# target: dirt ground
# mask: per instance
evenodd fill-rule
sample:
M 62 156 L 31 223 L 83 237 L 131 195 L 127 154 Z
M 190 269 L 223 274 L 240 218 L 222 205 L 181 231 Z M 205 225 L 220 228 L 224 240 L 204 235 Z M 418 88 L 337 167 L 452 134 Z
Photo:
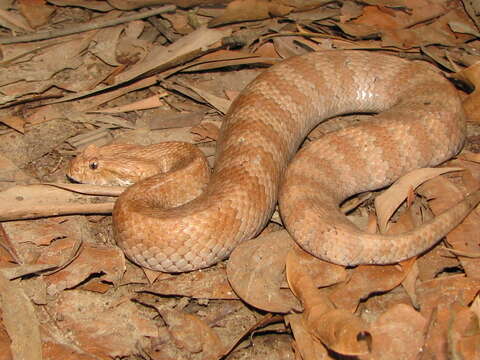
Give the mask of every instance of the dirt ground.
M 476 208 L 465 221 L 425 254 L 393 265 L 364 265 L 346 268 L 316 259 L 299 248 L 284 229 L 278 211 L 260 235 L 236 248 L 230 258 L 209 268 L 180 274 L 167 274 L 144 269 L 125 258 L 113 235 L 111 213 L 115 199 L 124 189 L 70 183 L 65 175 L 71 160 L 88 146 L 121 143 L 147 145 L 170 141 L 185 141 L 196 145 L 204 153 L 211 168 L 215 163 L 215 148 L 224 116 L 233 100 L 259 73 L 284 59 L 314 51 L 350 49 L 382 53 L 430 63 L 456 84 L 467 116 L 467 140 L 463 152 L 436 169 L 421 169 L 397 187 L 359 194 L 340 206 L 354 224 L 368 232 L 398 233 L 410 230 L 440 213 L 480 187 L 480 130 L 476 82 L 480 82 L 480 6 L 473 1 L 445 0 L 304 1 L 300 0 L 199 0 L 157 1 L 7 0 L 0 2 L 0 360 L 19 359 L 307 359 L 480 359 L 480 213 Z M 328 120 L 313 130 L 305 142 L 311 142 L 330 132 L 370 118 L 369 114 L 353 114 Z

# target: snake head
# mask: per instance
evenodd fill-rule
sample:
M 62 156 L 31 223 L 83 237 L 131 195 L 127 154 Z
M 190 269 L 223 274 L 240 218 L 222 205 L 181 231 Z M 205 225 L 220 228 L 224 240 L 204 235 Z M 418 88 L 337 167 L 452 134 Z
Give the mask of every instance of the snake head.
M 122 185 L 120 186 L 130 185 L 139 180 L 139 176 L 141 175 L 143 170 L 139 169 L 138 161 L 132 159 L 131 153 L 135 146 L 127 144 L 117 144 L 98 147 L 93 144 L 86 147 L 83 152 L 71 161 L 67 170 L 67 177 L 74 182 L 85 183 L 97 185 Z M 142 169 L 149 165 L 142 164 Z
M 105 185 L 106 183 L 104 179 L 101 175 L 102 171 L 102 161 L 98 158 L 100 148 L 93 144 L 86 147 L 84 151 L 71 161 L 67 170 L 67 177 L 74 182 L 85 183 L 100 185 Z

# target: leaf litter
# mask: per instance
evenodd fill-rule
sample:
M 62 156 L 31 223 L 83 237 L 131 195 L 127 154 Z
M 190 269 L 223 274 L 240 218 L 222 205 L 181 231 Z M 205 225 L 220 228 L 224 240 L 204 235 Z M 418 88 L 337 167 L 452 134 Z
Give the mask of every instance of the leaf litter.
M 316 1 L 235 0 L 231 1 L 178 0 L 165 7 L 162 1 L 92 1 L 72 0 L 38 1 L 7 1 L 0 12 L 0 283 L 0 352 L 3 359 L 178 359 L 338 359 L 348 357 L 360 359 L 479 358 L 480 222 L 478 210 L 474 211 L 438 245 L 422 255 L 396 265 L 347 268 L 323 262 L 300 250 L 283 228 L 278 215 L 257 238 L 240 244 L 230 259 L 211 268 L 184 274 L 162 274 L 142 269 L 126 260 L 113 240 L 110 215 L 114 199 L 124 189 L 68 184 L 64 173 L 70 159 L 89 144 L 103 145 L 113 141 L 146 144 L 176 140 L 196 143 L 213 166 L 221 119 L 238 93 L 265 68 L 288 57 L 311 51 L 341 49 L 365 49 L 398 54 L 408 59 L 430 61 L 458 84 L 467 116 L 467 147 L 458 158 L 437 169 L 420 169 L 385 191 L 361 194 L 341 206 L 351 220 L 369 232 L 405 232 L 441 212 L 480 186 L 478 103 L 478 82 L 480 7 L 473 1 L 422 0 Z M 308 137 L 313 139 L 369 116 L 353 115 L 330 120 L 315 129 Z

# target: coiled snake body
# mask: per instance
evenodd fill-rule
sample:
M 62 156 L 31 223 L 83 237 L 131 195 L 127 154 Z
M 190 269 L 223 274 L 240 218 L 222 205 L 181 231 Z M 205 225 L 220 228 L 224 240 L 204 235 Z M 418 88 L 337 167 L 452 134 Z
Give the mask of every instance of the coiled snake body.
M 464 115 L 454 87 L 430 65 L 418 62 L 410 62 L 391 56 L 367 52 L 345 51 L 313 52 L 287 60 L 265 71 L 240 94 L 226 115 L 217 144 L 216 164 L 207 186 L 208 174 L 203 173 L 199 185 L 192 186 L 194 180 L 186 172 L 188 156 L 173 166 L 174 180 L 162 173 L 141 181 L 127 189 L 117 200 L 113 214 L 114 231 L 117 242 L 132 261 L 151 269 L 169 272 L 181 272 L 207 267 L 227 257 L 239 242 L 254 237 L 269 220 L 278 198 L 282 218 L 289 232 L 304 249 L 322 259 L 344 265 L 394 263 L 425 251 L 459 223 L 480 200 L 479 192 L 474 193 L 453 208 L 413 231 L 393 236 L 362 233 L 339 211 L 338 204 L 353 194 L 386 186 L 403 174 L 416 168 L 436 165 L 455 155 L 464 144 Z M 320 122 L 333 116 L 354 112 L 379 113 L 369 121 L 332 133 L 302 148 L 287 169 L 287 165 L 310 130 Z M 80 157 L 70 171 L 70 177 L 85 181 L 81 168 L 95 158 L 98 162 L 94 169 L 82 171 L 101 171 L 102 155 Z

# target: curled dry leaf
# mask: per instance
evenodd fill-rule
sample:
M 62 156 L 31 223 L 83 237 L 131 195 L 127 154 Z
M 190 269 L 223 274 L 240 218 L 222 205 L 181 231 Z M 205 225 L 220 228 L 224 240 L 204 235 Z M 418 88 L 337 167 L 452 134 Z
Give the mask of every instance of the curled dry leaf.
M 299 246 L 295 245 L 289 253 L 287 257 L 287 265 L 290 269 L 290 273 L 292 271 L 291 267 L 299 267 L 296 271 L 305 272 L 311 277 L 316 287 L 325 287 L 345 281 L 348 275 L 345 267 L 321 260 L 302 250 Z
M 167 325 L 170 336 L 178 349 L 183 349 L 191 353 L 201 353 L 201 359 L 210 360 L 220 359 L 225 349 L 225 348 L 216 332 L 207 325 L 202 319 L 195 315 L 176 310 L 167 310 L 156 308 Z
M 348 281 L 338 286 L 333 294 L 329 296 L 330 300 L 338 307 L 354 312 L 361 300 L 366 298 L 372 293 L 389 291 L 399 285 L 406 277 L 413 262 L 404 262 L 402 266 L 394 265 L 383 266 L 367 265 L 360 266 L 354 269 Z
M 220 132 L 219 127 L 213 123 L 209 122 L 203 122 L 195 126 L 190 129 L 191 133 L 196 135 L 197 139 L 197 141 L 201 142 L 202 141 L 206 141 L 217 140 L 218 137 Z
M 475 90 L 464 100 L 463 105 L 466 114 L 469 120 L 477 122 L 480 122 L 480 62 L 477 62 L 469 67 L 462 70 L 451 76 L 452 77 L 465 82 L 473 87 Z
M 295 341 L 292 345 L 295 352 L 300 354 L 302 360 L 315 360 L 332 359 L 328 354 L 327 349 L 323 346 L 321 342 L 311 335 L 305 325 L 303 314 L 297 314 L 293 313 L 285 316 L 286 323 L 291 327 L 295 340 Z
M 225 269 L 220 267 L 216 267 L 202 271 L 196 271 L 182 274 L 162 280 L 157 280 L 153 285 L 142 288 L 139 291 L 149 292 L 161 295 L 173 295 L 186 296 L 194 298 L 207 299 L 238 299 L 228 281 Z
M 458 303 L 442 303 L 437 306 L 432 313 L 424 346 L 423 347 L 423 352 L 427 358 L 442 360 L 459 359 L 475 359 L 479 358 L 479 349 L 478 345 L 480 340 L 478 318 L 470 309 Z
M 88 278 L 91 274 L 103 274 L 100 279 L 105 282 L 117 285 L 120 281 L 126 267 L 124 255 L 118 247 L 95 247 L 89 244 L 85 243 L 79 255 L 70 263 L 61 270 L 45 278 L 48 285 L 47 291 L 51 295 L 58 293 L 67 288 L 71 288 L 79 284 Z M 67 241 L 58 241 L 51 245 L 49 251 L 45 251 L 40 261 L 50 262 L 57 257 L 62 257 L 64 253 L 69 253 L 69 239 L 64 239 Z
M 54 7 L 46 4 L 46 1 L 21 0 L 18 3 L 20 11 L 27 21 L 32 28 L 36 28 L 47 23 L 50 16 L 55 10 Z
M 288 253 L 286 265 L 287 279 L 289 285 L 293 292 L 303 304 L 304 310 L 303 314 L 305 327 L 311 335 L 322 342 L 327 348 L 344 355 L 357 356 L 369 353 L 371 339 L 366 326 L 360 318 L 343 309 L 336 309 L 323 291 L 316 288 L 312 278 L 305 269 L 301 265 L 301 258 L 292 251 Z
M 452 358 L 461 359 L 476 359 L 480 358 L 480 324 L 479 319 L 476 314 L 467 307 L 456 304 L 453 303 L 451 321 L 448 329 L 449 349 L 449 353 L 452 354 Z
M 453 206 L 461 200 L 465 196 L 465 191 L 463 191 L 451 181 L 443 177 L 439 177 L 431 180 L 424 184 L 418 190 L 430 200 L 429 203 L 432 210 L 436 215 Z M 448 243 L 454 250 L 466 254 L 476 254 L 480 253 L 480 216 L 477 211 L 472 211 L 464 220 L 463 222 L 449 233 L 446 238 Z M 467 275 L 473 278 L 480 278 L 480 258 L 460 256 L 458 257 Z
M 477 295 L 472 303 L 471 302 L 470 308 L 477 316 L 480 320 L 480 294 L 477 294 Z
M 408 359 L 416 359 L 422 350 L 427 322 L 425 318 L 411 307 L 404 304 L 399 304 L 390 308 L 383 314 L 371 325 L 372 343 L 372 353 L 368 360 L 385 360 Z
M 227 267 L 227 274 L 229 282 L 236 293 L 241 299 L 251 305 L 260 309 L 272 312 L 285 313 L 302 308 L 298 301 L 289 289 L 280 289 L 281 285 L 284 281 L 285 258 L 294 245 L 293 239 L 290 236 L 287 231 L 283 230 L 260 236 L 252 240 L 246 241 L 242 243 L 232 252 Z
M 462 275 L 451 276 L 438 278 L 424 282 L 417 287 L 417 292 L 421 313 L 426 319 L 430 318 L 435 308 L 440 305 L 450 306 L 453 303 L 457 303 L 463 305 L 467 305 L 471 303 L 477 295 L 480 288 L 480 280 L 466 277 Z
M 461 168 L 424 168 L 415 170 L 403 176 L 399 179 L 387 190 L 375 199 L 375 205 L 378 217 L 378 224 L 381 232 L 385 232 L 388 221 L 394 212 L 398 207 L 408 196 L 410 189 L 414 189 L 427 180 L 447 172 L 463 170 Z
M 476 163 L 480 163 L 480 153 L 476 153 L 464 150 L 458 157 L 467 161 L 475 162 Z

